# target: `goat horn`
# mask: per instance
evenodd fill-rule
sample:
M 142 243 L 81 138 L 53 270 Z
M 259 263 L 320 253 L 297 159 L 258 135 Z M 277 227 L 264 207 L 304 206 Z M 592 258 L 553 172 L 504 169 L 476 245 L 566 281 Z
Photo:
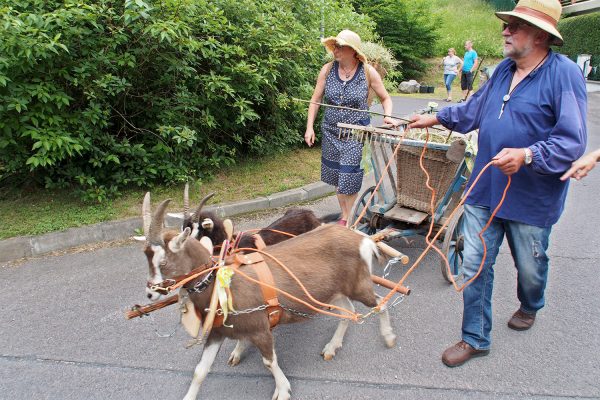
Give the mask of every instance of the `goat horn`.
M 207 201 L 214 196 L 215 192 L 209 194 L 203 198 L 200 204 L 192 216 L 192 222 L 196 222 L 199 223 L 200 214 L 201 210 Z
M 188 219 L 189 217 L 189 185 L 190 184 L 186 183 L 184 189 L 183 211 L 183 217 L 184 221 Z
M 163 246 L 164 242 L 161 236 L 163 225 L 165 211 L 167 206 L 172 199 L 167 199 L 162 202 L 158 206 L 156 211 L 152 218 L 152 221 L 149 228 L 149 243 Z
M 151 223 L 151 209 L 150 196 L 150 192 L 147 192 L 144 197 L 142 206 L 143 228 L 144 235 L 147 241 L 148 240 L 150 227 Z

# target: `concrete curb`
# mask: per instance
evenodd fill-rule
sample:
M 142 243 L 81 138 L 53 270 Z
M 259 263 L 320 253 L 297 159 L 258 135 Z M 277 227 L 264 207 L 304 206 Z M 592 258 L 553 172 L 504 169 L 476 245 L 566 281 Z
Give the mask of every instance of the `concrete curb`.
M 39 256 L 53 251 L 62 250 L 93 243 L 126 239 L 133 236 L 135 230 L 142 227 L 141 217 L 117 221 L 104 222 L 79 228 L 72 228 L 62 231 L 35 236 L 16 237 L 0 241 L 0 262 L 7 262 L 26 257 Z M 335 188 L 322 182 L 315 182 L 303 187 L 249 200 L 206 207 L 207 210 L 212 211 L 221 217 L 228 217 L 287 205 L 315 199 L 334 193 Z M 165 219 L 165 225 L 172 227 L 181 226 L 182 218 L 181 213 L 170 213 Z

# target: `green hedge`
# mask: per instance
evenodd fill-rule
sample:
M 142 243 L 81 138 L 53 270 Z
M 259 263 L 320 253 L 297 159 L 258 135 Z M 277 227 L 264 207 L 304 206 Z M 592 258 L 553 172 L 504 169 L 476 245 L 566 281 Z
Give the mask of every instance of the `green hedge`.
M 308 0 L 98 0 L 14 0 L 0 5 L 0 186 L 15 186 L 27 181 L 50 188 L 71 188 L 87 199 L 102 200 L 128 185 L 147 187 L 207 177 L 222 165 L 231 164 L 244 153 L 264 154 L 302 143 L 307 105 L 292 102 L 291 97 L 309 98 L 325 53 L 319 41 L 320 3 Z M 354 28 L 367 40 L 374 38 L 373 22 L 341 1 L 327 1 L 325 18 L 328 35 L 347 27 Z
M 560 20 L 558 25 L 558 29 L 564 40 L 564 45 L 558 50 L 564 54 L 573 55 L 585 53 L 586 54 L 600 54 L 600 12 L 565 18 Z
M 600 12 L 565 18 L 559 21 L 558 28 L 564 40 L 564 45 L 556 50 L 576 60 L 578 54 L 592 54 L 591 66 L 596 68 L 588 75 L 588 79 L 596 80 L 600 80 Z

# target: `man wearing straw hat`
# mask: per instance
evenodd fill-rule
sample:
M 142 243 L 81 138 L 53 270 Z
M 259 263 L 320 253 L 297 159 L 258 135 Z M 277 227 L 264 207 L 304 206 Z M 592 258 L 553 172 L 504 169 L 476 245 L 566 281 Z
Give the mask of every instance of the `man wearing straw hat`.
M 552 52 L 550 45 L 563 45 L 563 39 L 556 28 L 561 12 L 559 0 L 521 0 L 513 11 L 495 13 L 504 22 L 502 34 L 506 59 L 501 62 L 488 82 L 465 103 L 443 109 L 435 116 L 414 116 L 410 127 L 421 128 L 441 123 L 446 128 L 465 133 L 479 128 L 478 151 L 470 184 L 490 161 L 493 166 L 484 171 L 466 200 L 464 208 L 464 252 L 463 269 L 465 282 L 477 275 L 484 253 L 479 234 L 490 219 L 492 212 L 500 203 L 509 175 L 512 182 L 505 199 L 483 236 L 488 251 L 481 272 L 463 291 L 462 340 L 442 353 L 442 362 L 450 367 L 459 366 L 474 357 L 487 355 L 491 346 L 493 267 L 500 245 L 506 235 L 517 272 L 517 296 L 521 306 L 508 321 L 509 328 L 519 331 L 527 330 L 534 325 L 536 314 L 545 304 L 544 293 L 548 275 L 548 242 L 552 226 L 557 222 L 563 210 L 569 183 L 559 179 L 584 152 L 587 139 L 586 117 L 587 101 L 585 82 L 577 65 L 566 57 Z
M 324 96 L 327 104 L 343 108 L 326 107 L 322 125 L 323 138 L 322 146 L 321 180 L 336 187 L 338 201 L 342 212 L 340 224 L 346 225 L 351 213 L 354 202 L 361 187 L 363 178 L 363 170 L 359 167 L 362 156 L 362 143 L 339 137 L 337 123 L 341 122 L 358 125 L 370 125 L 368 94 L 371 88 L 379 98 L 386 115 L 392 115 L 392 101 L 383 84 L 381 77 L 375 69 L 368 64 L 367 59 L 361 49 L 361 40 L 358 34 L 349 30 L 343 30 L 335 37 L 323 38 L 322 43 L 334 57 L 334 61 L 324 65 L 320 71 L 308 111 L 306 131 L 304 137 L 306 143 L 310 146 L 314 145 L 315 135 L 313 126 L 320 104 Z M 395 124 L 394 119 L 385 116 L 384 123 Z

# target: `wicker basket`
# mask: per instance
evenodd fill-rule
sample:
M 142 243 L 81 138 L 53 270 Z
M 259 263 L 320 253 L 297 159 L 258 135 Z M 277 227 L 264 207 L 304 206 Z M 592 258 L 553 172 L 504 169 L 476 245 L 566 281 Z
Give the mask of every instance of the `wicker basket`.
M 397 205 L 417 210 L 431 214 L 430 208 L 431 192 L 426 185 L 426 176 L 420 167 L 419 162 L 420 155 L 422 151 L 422 147 L 418 147 L 402 145 L 398 151 L 396 160 L 397 170 Z M 448 190 L 456 173 L 459 163 L 453 162 L 447 159 L 445 150 L 437 150 L 427 149 L 424 156 L 423 164 L 430 177 L 429 185 L 436 190 L 436 209 L 439 204 Z

